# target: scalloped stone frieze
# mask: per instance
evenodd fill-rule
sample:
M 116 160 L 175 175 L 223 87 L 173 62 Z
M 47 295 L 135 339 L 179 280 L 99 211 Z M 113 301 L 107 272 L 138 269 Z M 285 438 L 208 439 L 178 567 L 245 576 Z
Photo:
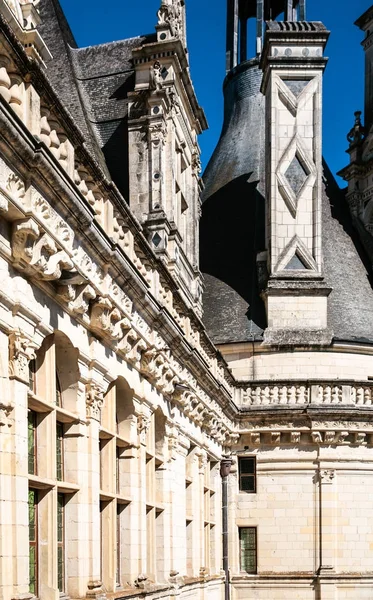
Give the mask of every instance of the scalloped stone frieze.
M 50 205 L 34 188 L 31 188 L 31 205 L 34 213 L 42 222 L 50 232 L 55 235 L 59 242 L 67 247 L 71 251 L 72 251 L 74 239 L 74 232 L 70 226 L 66 222 Z
M 74 249 L 73 255 L 74 261 L 76 264 L 92 283 L 96 285 L 100 289 L 102 289 L 105 283 L 105 273 L 89 256 L 81 246 Z

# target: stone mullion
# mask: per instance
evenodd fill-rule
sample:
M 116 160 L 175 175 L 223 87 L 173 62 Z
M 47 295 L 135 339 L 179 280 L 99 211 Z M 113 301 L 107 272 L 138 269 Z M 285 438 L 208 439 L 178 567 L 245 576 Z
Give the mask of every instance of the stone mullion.
M 85 484 L 81 491 L 84 492 L 84 505 L 80 504 L 80 515 L 84 514 L 87 522 L 87 532 L 86 559 L 89 566 L 87 575 L 88 595 L 93 597 L 101 593 L 101 558 L 100 554 L 101 546 L 100 531 L 101 533 L 100 514 L 100 466 L 99 443 L 100 415 L 103 399 L 103 393 L 95 384 L 91 384 L 88 389 L 87 396 L 87 416 L 88 420 L 87 437 L 87 467 Z
M 199 536 L 200 558 L 200 571 L 205 568 L 205 531 L 204 527 L 205 515 L 204 489 L 205 485 L 205 471 L 207 464 L 207 456 L 205 451 L 201 451 L 199 459 L 199 503 L 200 511 L 199 509 L 200 521 Z
M 139 546 L 139 572 L 136 574 L 148 574 L 147 555 L 147 521 L 146 517 L 147 495 L 146 453 L 146 434 L 147 430 L 150 425 L 150 420 L 144 419 L 140 416 L 138 419 L 139 443 L 140 442 L 139 450 L 138 473 L 138 503 L 139 507 L 138 516 Z
M 201 547 L 199 542 L 201 527 L 203 530 L 203 523 L 201 523 L 202 514 L 200 486 L 199 467 L 199 457 L 196 453 L 192 460 L 192 481 L 191 486 L 192 486 L 190 506 L 187 506 L 187 512 L 192 511 L 192 542 L 191 546 L 192 556 L 192 576 L 199 576 L 199 570 L 202 564 L 202 560 Z
M 171 537 L 172 541 L 171 556 L 171 567 L 172 571 L 184 575 L 186 571 L 186 530 L 185 526 L 186 516 L 185 488 L 186 468 L 186 461 L 187 451 L 180 443 L 180 431 L 178 435 L 179 438 L 178 443 L 175 441 L 172 453 L 172 460 L 170 470 L 170 474 L 172 483 L 171 492 Z
M 157 581 L 162 582 L 168 581 L 172 569 L 171 564 L 171 556 L 170 547 L 172 542 L 171 531 L 171 509 L 172 505 L 171 496 L 172 483 L 173 479 L 169 463 L 166 462 L 156 470 L 156 504 L 160 506 L 163 510 L 156 518 L 156 567 Z
M 140 475 L 142 461 L 141 458 L 141 449 L 134 447 L 130 447 L 124 451 L 120 462 L 125 464 L 125 471 L 123 474 L 123 487 L 121 484 L 121 492 L 127 497 L 131 498 L 131 502 L 124 510 L 122 521 L 122 534 L 121 538 L 122 542 L 122 581 L 134 582 L 139 574 L 139 566 L 141 558 L 141 538 L 143 530 L 141 527 L 142 511 Z
M 88 428 L 86 423 L 82 422 L 70 426 L 64 436 L 65 444 L 65 451 L 64 456 L 65 468 L 69 468 L 70 474 L 74 473 L 73 482 L 80 486 L 80 491 L 72 495 L 65 510 L 66 553 L 67 575 L 67 594 L 73 598 L 85 597 L 88 583 L 91 579 L 89 569 L 89 558 L 90 550 L 88 538 L 89 533 L 87 519 L 81 516 L 89 514 L 90 506 L 88 499 L 89 490 L 87 485 L 89 448 Z M 64 477 L 70 482 L 70 477 Z

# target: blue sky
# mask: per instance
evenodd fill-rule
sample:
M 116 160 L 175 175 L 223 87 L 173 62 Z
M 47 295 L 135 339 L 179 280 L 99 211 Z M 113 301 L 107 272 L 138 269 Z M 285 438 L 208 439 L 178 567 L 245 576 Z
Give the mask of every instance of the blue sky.
M 348 163 L 346 134 L 353 125 L 353 111 L 364 108 L 364 54 L 361 46 L 362 32 L 352 24 L 371 4 L 372 0 L 307 0 L 307 19 L 322 21 L 332 31 L 326 54 L 330 58 L 324 81 L 324 155 L 334 174 Z M 192 76 L 199 102 L 206 112 L 209 128 L 200 138 L 203 166 L 206 165 L 220 135 L 223 108 L 222 87 L 225 64 L 225 32 L 226 0 L 186 0 L 187 11 L 188 41 Z M 60 0 L 79 46 L 86 46 L 134 36 L 154 31 L 160 0 L 106 0 Z

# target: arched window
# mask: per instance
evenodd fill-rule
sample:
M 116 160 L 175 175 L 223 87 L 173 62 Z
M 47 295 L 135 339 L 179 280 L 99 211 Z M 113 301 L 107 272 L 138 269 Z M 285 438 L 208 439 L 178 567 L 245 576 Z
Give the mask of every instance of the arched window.
M 68 525 L 69 504 L 77 490 L 76 478 L 76 456 L 73 439 L 65 439 L 66 430 L 76 421 L 78 416 L 77 395 L 79 378 L 78 353 L 67 336 L 61 332 L 57 331 L 45 339 L 29 369 L 28 420 L 28 462 L 29 484 L 29 546 L 30 592 L 36 595 L 41 587 L 50 585 L 49 565 L 56 564 L 56 577 L 59 592 L 68 594 L 68 579 L 66 575 L 67 555 L 67 545 L 75 533 Z M 56 526 L 51 528 L 50 523 L 51 519 L 56 519 Z M 58 560 L 54 563 L 52 558 L 57 555 Z M 57 487 L 57 495 L 53 492 Z
M 127 546 L 128 541 L 127 534 L 129 527 L 129 509 L 130 501 L 128 492 L 129 484 L 128 480 L 130 467 L 128 453 L 130 446 L 136 442 L 136 418 L 134 412 L 133 392 L 124 378 L 120 377 L 108 387 L 101 413 L 101 421 L 99 445 L 100 451 L 100 500 L 101 522 L 101 577 L 106 589 L 113 592 L 122 587 L 127 580 L 128 567 Z

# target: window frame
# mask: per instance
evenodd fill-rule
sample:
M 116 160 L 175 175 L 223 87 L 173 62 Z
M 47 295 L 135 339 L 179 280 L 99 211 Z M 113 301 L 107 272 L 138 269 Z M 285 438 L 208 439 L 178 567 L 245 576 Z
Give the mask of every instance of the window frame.
M 244 527 L 239 527 L 239 557 L 240 571 L 244 572 L 250 575 L 256 575 L 258 571 L 258 530 L 257 526 L 248 526 Z M 245 564 L 244 566 L 242 557 L 244 550 L 242 547 L 242 533 L 246 530 L 250 530 L 254 532 L 254 548 L 252 549 L 250 548 L 245 550 L 253 550 L 254 554 L 255 566 L 253 569 L 247 569 Z
M 64 426 L 62 422 L 56 421 L 56 480 L 59 482 L 64 481 Z
M 251 456 L 242 456 L 238 457 L 238 479 L 239 491 L 243 493 L 252 494 L 257 494 L 257 457 L 254 455 Z M 250 472 L 244 473 L 242 471 L 242 464 L 244 460 L 253 460 L 253 473 L 248 473 Z M 252 479 L 253 483 L 253 490 L 248 490 L 243 488 L 243 479 Z
M 33 594 L 36 598 L 38 596 L 39 586 L 39 543 L 38 520 L 38 510 L 39 494 L 37 490 L 31 487 L 28 490 L 28 504 L 29 518 L 28 517 L 29 537 L 29 593 Z M 31 541 L 30 530 L 30 491 L 34 494 L 33 508 L 34 512 L 34 539 Z M 30 575 L 31 569 L 30 552 L 30 548 L 34 548 L 34 588 L 35 589 L 31 590 L 31 580 Z
M 38 468 L 37 453 L 37 432 L 38 420 L 36 410 L 28 409 L 28 469 L 28 475 L 37 475 Z M 32 447 L 32 456 L 30 450 L 30 432 L 32 431 L 33 440 Z M 32 471 L 30 468 L 30 457 L 32 460 Z M 30 422 L 30 416 L 32 415 L 33 423 Z
M 63 493 L 59 492 L 57 495 L 57 586 L 60 593 L 61 594 L 65 593 L 66 581 L 66 561 L 65 550 L 66 546 L 65 541 L 65 513 L 66 499 Z M 59 555 L 61 553 L 62 558 L 61 562 L 59 559 Z M 60 524 L 60 517 L 61 519 L 61 527 Z M 61 532 L 61 540 L 60 537 L 60 530 Z

